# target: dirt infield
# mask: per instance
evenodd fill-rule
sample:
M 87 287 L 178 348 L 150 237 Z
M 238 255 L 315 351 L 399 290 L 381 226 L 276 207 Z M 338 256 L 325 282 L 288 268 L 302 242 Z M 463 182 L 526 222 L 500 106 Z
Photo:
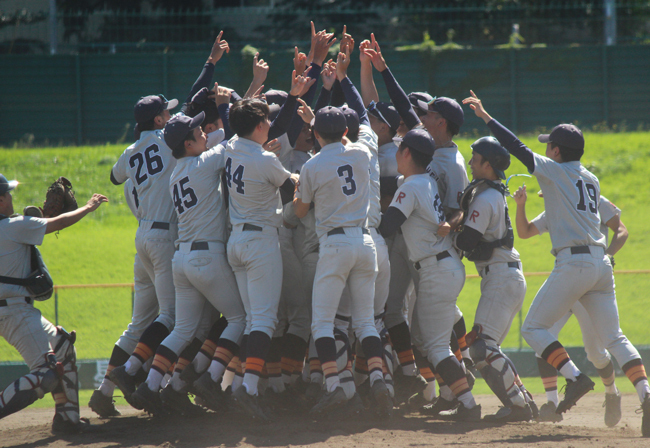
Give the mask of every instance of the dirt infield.
M 279 415 L 273 424 L 258 424 L 237 415 L 208 413 L 194 418 L 176 418 L 154 419 L 130 408 L 120 407 L 123 417 L 105 420 L 96 419 L 88 408 L 82 408 L 82 416 L 91 417 L 91 422 L 101 426 L 101 433 L 69 436 L 62 439 L 54 436 L 49 432 L 53 409 L 31 409 L 0 420 L 0 445 L 4 447 L 146 447 L 255 447 L 298 446 L 343 448 L 370 447 L 462 446 L 519 447 L 535 446 L 548 447 L 650 447 L 650 439 L 640 438 L 641 416 L 634 412 L 639 407 L 636 395 L 624 395 L 623 400 L 623 418 L 615 428 L 606 428 L 603 422 L 603 395 L 592 393 L 582 399 L 560 424 L 540 423 L 507 424 L 502 426 L 486 423 L 454 423 L 432 420 L 413 413 L 394 417 L 389 422 L 363 418 L 353 421 L 313 421 L 305 417 Z M 493 396 L 478 396 L 477 401 L 482 404 L 484 414 L 495 412 L 499 403 Z

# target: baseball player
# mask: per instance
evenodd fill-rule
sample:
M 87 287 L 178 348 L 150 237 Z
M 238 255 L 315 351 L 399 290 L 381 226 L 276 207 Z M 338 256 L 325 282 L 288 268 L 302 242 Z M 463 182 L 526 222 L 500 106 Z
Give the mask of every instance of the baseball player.
M 79 414 L 77 369 L 76 365 L 75 332 L 68 333 L 61 327 L 56 327 L 44 318 L 39 310 L 33 306 L 34 297 L 44 300 L 31 289 L 32 283 L 25 284 L 20 281 L 29 277 L 33 270 L 34 257 L 38 255 L 34 246 L 43 244 L 44 235 L 67 228 L 98 208 L 108 198 L 95 193 L 84 207 L 52 218 L 42 218 L 14 215 L 12 191 L 18 186 L 18 181 L 9 181 L 0 173 L 0 277 L 0 334 L 17 349 L 30 369 L 30 373 L 16 380 L 0 393 L 0 418 L 13 414 L 28 406 L 48 392 L 52 392 L 56 410 L 51 430 L 56 434 L 83 432 L 92 429 L 86 419 L 81 419 Z
M 576 367 L 561 344 L 548 330 L 578 301 L 583 305 L 594 324 L 595 332 L 606 348 L 616 359 L 636 389 L 643 408 L 642 435 L 650 438 L 650 389 L 641 356 L 620 330 L 611 262 L 605 254 L 605 236 L 601 233 L 598 208 L 600 188 L 598 179 L 579 162 L 584 152 L 584 139 L 580 130 L 572 124 L 557 125 L 550 134 L 539 135 L 538 141 L 546 144 L 546 157 L 535 154 L 502 125 L 487 113 L 478 97 L 472 91 L 470 96 L 464 100 L 488 126 L 499 142 L 528 168 L 529 172 L 537 177 L 543 192 L 549 232 L 553 246 L 551 251 L 556 258 L 556 264 L 550 276 L 535 297 L 522 328 L 522 334 L 531 347 L 567 379 L 566 394 L 555 411 L 560 414 L 567 411 L 584 395 L 595 387 L 593 381 Z
M 105 418 L 121 415 L 115 406 L 113 396 L 115 385 L 109 378 L 110 372 L 116 367 L 125 363 L 135 348 L 141 335 L 154 320 L 158 314 L 159 308 L 154 285 L 140 259 L 136 254 L 134 265 L 134 305 L 132 321 L 114 346 L 105 375 L 98 389 L 94 391 L 88 404 L 91 409 L 101 417 Z M 137 218 L 136 196 L 134 194 L 133 182 L 129 178 L 124 185 L 124 194 L 127 204 L 133 215 Z
M 408 251 L 410 260 L 419 274 L 419 286 L 413 312 L 412 333 L 414 344 L 435 368 L 443 383 L 449 388 L 460 403 L 455 409 L 439 412 L 442 417 L 463 421 L 476 421 L 481 419 L 481 408 L 474 400 L 463 368 L 450 349 L 449 338 L 454 324 L 455 302 L 465 282 L 465 270 L 457 252 L 453 249 L 450 235 L 440 236 L 436 230 L 444 221 L 444 211 L 435 181 L 428 175 L 426 170 L 436 149 L 434 141 L 424 129 L 415 129 L 408 132 L 404 137 L 397 154 L 398 169 L 403 176 L 403 184 L 397 189 L 392 204 L 383 215 L 380 230 L 383 236 L 392 236 L 401 226 Z
M 439 235 L 444 236 L 457 228 L 463 217 L 458 200 L 468 183 L 464 159 L 453 141 L 464 121 L 464 114 L 461 107 L 455 100 L 445 97 L 438 97 L 427 103 L 417 98 L 413 99 L 419 109 L 427 111 L 416 114 L 409 98 L 398 84 L 385 62 L 380 47 L 372 34 L 371 41 L 363 50 L 371 59 L 374 66 L 382 75 L 391 100 L 408 128 L 424 127 L 434 140 L 436 145 L 436 151 L 427 172 L 438 182 L 438 191 L 443 202 L 445 220 L 438 228 Z M 462 313 L 456 305 L 454 331 L 465 362 L 469 367 L 473 367 L 465 340 L 466 328 Z M 389 314 L 395 317 L 396 325 L 388 324 L 391 331 L 391 339 L 395 339 L 394 344 L 406 347 L 408 328 L 404 318 L 399 316 L 398 311 L 402 307 L 393 307 L 396 311 Z M 453 401 L 453 395 L 449 389 L 441 386 L 441 394 L 446 401 L 438 400 L 438 406 L 430 410 L 435 414 L 443 403 Z M 471 371 L 466 371 L 469 381 L 473 383 L 474 379 Z M 416 281 L 417 273 L 413 273 Z
M 463 251 L 469 260 L 474 262 L 481 278 L 481 293 L 471 334 L 473 338 L 469 348 L 471 356 L 482 376 L 504 406 L 495 414 L 485 416 L 485 420 L 506 421 L 530 421 L 533 415 L 526 390 L 519 387 L 520 382 L 513 364 L 500 347 L 508 332 L 514 318 L 522 306 L 526 291 L 526 283 L 522 270 L 519 254 L 513 245 L 514 237 L 506 201 L 506 186 L 500 181 L 506 177 L 504 171 L 510 166 L 510 154 L 492 137 L 483 137 L 472 143 L 472 157 L 469 162 L 473 180 L 461 197 L 461 204 L 466 212 L 463 230 L 455 235 L 456 246 Z
M 243 385 L 233 390 L 233 397 L 237 405 L 250 415 L 264 420 L 268 419 L 260 407 L 258 400 L 258 384 L 270 346 L 271 338 L 276 328 L 282 278 L 282 260 L 278 239 L 278 229 L 282 224 L 282 204 L 279 191 L 280 187 L 290 196 L 293 186 L 289 173 L 280 163 L 276 156 L 263 150 L 262 145 L 267 141 L 271 124 L 268 119 L 269 109 L 267 104 L 257 99 L 246 99 L 236 103 L 230 110 L 229 117 L 230 128 L 238 135 L 229 141 L 225 153 L 225 175 L 229 194 L 231 233 L 227 248 L 228 260 L 234 271 L 241 297 L 247 314 L 245 335 L 241 347 L 240 357 L 246 364 Z M 284 107 L 291 101 L 295 103 L 295 99 L 307 82 L 306 78 L 294 76 L 291 91 Z
M 606 426 L 613 427 L 619 422 L 622 415 L 621 410 L 621 395 L 615 384 L 615 376 L 614 367 L 609 353 L 601 343 L 594 331 L 594 325 L 584 307 L 577 301 L 568 312 L 548 330 L 557 338 L 572 313 L 576 316 L 582 332 L 584 345 L 588 360 L 594 364 L 605 387 L 605 413 L 604 418 Z M 628 237 L 628 232 L 620 217 L 621 210 L 601 194 L 598 208 L 601 221 L 600 231 L 606 238 L 607 245 L 608 229 L 613 229 L 613 237 L 607 248 L 606 253 L 612 261 L 615 254 L 625 243 Z M 557 422 L 562 421 L 562 415 L 555 412 L 559 402 L 557 388 L 557 370 L 543 359 L 537 356 L 538 365 L 548 400 L 540 409 L 539 421 L 548 421 Z M 514 196 L 517 206 L 516 224 L 519 237 L 525 239 L 548 231 L 548 225 L 544 211 L 531 222 L 526 217 L 525 206 L 527 195 L 525 186 L 518 189 Z
M 205 115 L 201 113 L 193 118 L 183 115 L 176 116 L 167 123 L 163 132 L 165 141 L 177 163 L 170 179 L 169 190 L 178 219 L 179 230 L 176 251 L 172 262 L 176 292 L 176 322 L 172 332 L 158 347 L 146 382 L 142 383 L 133 395 L 132 400 L 151 413 L 159 412 L 162 404 L 158 393 L 163 376 L 177 360 L 179 355 L 195 337 L 201 317 L 206 314 L 205 307 L 208 303 L 221 312 L 229 323 L 218 341 L 213 361 L 207 373 L 193 384 L 204 397 L 211 395 L 202 389 L 215 389 L 226 367 L 239 348 L 239 342 L 245 327 L 245 312 L 238 293 L 235 279 L 225 255 L 226 227 L 226 211 L 221 192 L 221 173 L 225 166 L 224 147 L 220 145 L 207 152 L 206 136 L 200 127 Z
M 321 147 L 321 151 L 303 166 L 294 201 L 295 214 L 300 218 L 306 216 L 313 201 L 317 228 L 320 244 L 320 251 L 314 280 L 312 304 L 312 334 L 325 378 L 326 392 L 320 400 L 312 409 L 312 413 L 326 412 L 344 404 L 348 399 L 340 383 L 336 361 L 337 353 L 334 337 L 334 321 L 346 280 L 350 286 L 352 326 L 361 343 L 368 362 L 371 390 L 381 412 L 386 415 L 391 413 L 392 405 L 389 392 L 384 381 L 382 369 L 383 348 L 374 324 L 374 284 L 377 273 L 377 257 L 374 242 L 366 226 L 369 207 L 370 185 L 369 169 L 370 155 L 367 148 L 354 145 L 344 146 L 340 141 L 347 132 L 347 124 L 343 111 L 334 107 L 325 107 L 316 113 L 314 124 L 314 135 Z
M 179 104 L 176 98 L 168 102 L 161 94 L 142 97 L 136 104 L 134 110 L 138 140 L 121 155 L 111 171 L 111 182 L 117 186 L 130 178 L 133 183 L 133 193 L 140 223 L 136 236 L 137 256 L 154 285 L 160 312 L 152 324 L 146 328 L 131 355 L 125 360 L 127 353 L 117 344 L 108 367 L 117 366 L 108 373 L 109 378 L 121 389 L 126 400 L 130 402 L 131 394 L 135 391 L 136 383 L 144 380 L 145 374 L 141 369 L 142 365 L 152 357 L 157 347 L 173 328 L 175 317 L 173 276 L 171 262 L 174 252 L 174 242 L 177 236 L 177 220 L 170 197 L 167 193 L 170 176 L 176 163 L 163 138 L 162 130 L 171 117 L 169 112 Z M 182 110 L 183 114 L 194 108 L 193 100 L 196 94 L 196 103 L 200 102 L 200 91 L 210 83 L 214 70 L 214 65 L 229 48 L 228 43 L 221 40 L 222 32 L 215 41 L 210 55 L 199 76 L 192 87 Z M 132 319 L 139 322 L 133 329 L 139 328 L 148 315 L 137 314 Z M 222 132 L 212 132 L 222 138 Z

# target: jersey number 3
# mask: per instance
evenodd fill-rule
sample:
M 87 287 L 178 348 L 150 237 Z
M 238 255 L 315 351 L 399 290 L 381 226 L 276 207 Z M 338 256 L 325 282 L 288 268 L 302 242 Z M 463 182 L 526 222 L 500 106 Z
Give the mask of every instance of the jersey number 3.
M 342 186 L 342 190 L 345 195 L 350 196 L 355 194 L 357 188 L 356 183 L 353 178 L 353 168 L 349 165 L 345 165 L 338 167 L 337 172 L 339 177 L 343 177 L 346 184 Z
M 191 187 L 185 187 L 188 182 L 189 184 L 189 177 L 186 176 L 178 182 L 174 184 L 173 189 L 173 203 L 177 210 L 178 215 L 181 215 L 185 210 L 195 206 L 199 202 L 194 191 Z
M 162 158 L 158 155 L 159 151 L 159 146 L 155 144 L 150 146 L 144 151 L 144 155 L 140 152 L 133 154 L 129 160 L 129 164 L 131 168 L 135 168 L 137 164 L 135 179 L 137 185 L 141 185 L 147 178 L 163 171 L 164 166 Z M 145 164 L 146 166 L 146 172 L 145 169 Z
M 588 205 L 590 213 L 596 214 L 598 210 L 597 206 L 598 204 L 598 196 L 596 187 L 591 183 L 587 182 L 583 182 L 580 178 L 575 184 L 579 194 L 579 201 L 576 207 L 578 211 L 587 211 L 587 205 L 585 199 L 585 188 L 589 201 Z
M 228 187 L 232 189 L 232 183 L 236 183 L 236 191 L 241 194 L 245 194 L 243 177 L 244 173 L 244 165 L 239 165 L 232 173 L 232 160 L 230 157 L 226 160 L 225 169 L 225 173 Z

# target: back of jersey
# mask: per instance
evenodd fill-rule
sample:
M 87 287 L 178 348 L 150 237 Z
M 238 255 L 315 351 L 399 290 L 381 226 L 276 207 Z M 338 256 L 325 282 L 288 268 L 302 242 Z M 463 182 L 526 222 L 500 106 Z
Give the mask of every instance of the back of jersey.
M 178 238 L 177 243 L 182 243 L 198 241 L 226 242 L 227 212 L 221 188 L 221 174 L 225 165 L 224 156 L 225 149 L 221 144 L 195 157 L 186 157 L 179 160 L 170 180 L 169 189 L 178 218 Z
M 549 231 L 553 247 L 552 252 L 555 256 L 562 248 L 577 246 L 597 246 L 606 247 L 606 240 L 600 229 L 600 217 L 598 208 L 600 199 L 600 188 L 598 178 L 576 161 L 559 163 L 538 154 L 534 154 L 535 162 L 535 169 L 533 173 L 537 178 L 543 193 Z
M 285 169 L 275 155 L 264 150 L 261 145 L 250 140 L 235 136 L 226 144 L 225 159 L 225 173 L 230 199 L 230 220 L 233 226 L 240 224 L 252 224 L 262 227 L 267 226 L 280 227 L 282 223 L 282 204 L 278 188 L 290 177 L 290 173 Z
M 136 217 L 140 220 L 164 222 L 176 222 L 176 217 L 168 190 L 170 177 L 176 165 L 176 160 L 172 156 L 171 151 L 164 141 L 162 130 L 142 132 L 140 139 L 125 150 L 114 166 L 112 171 L 115 179 L 121 184 L 130 178 L 133 183 L 131 192 L 137 211 Z
M 436 149 L 431 162 L 427 168 L 427 172 L 437 181 L 439 194 L 446 214 L 455 209 L 460 209 L 460 199 L 463 192 L 469 183 L 466 168 L 465 160 L 455 144 L 450 147 Z
M 365 227 L 369 208 L 370 182 L 369 164 L 370 160 L 370 153 L 364 148 L 360 148 L 354 145 L 347 149 L 340 143 L 333 143 L 322 148 L 320 152 L 306 163 L 301 172 L 299 190 L 300 197 L 303 203 L 315 202 L 316 230 L 319 238 L 334 228 L 345 227 Z

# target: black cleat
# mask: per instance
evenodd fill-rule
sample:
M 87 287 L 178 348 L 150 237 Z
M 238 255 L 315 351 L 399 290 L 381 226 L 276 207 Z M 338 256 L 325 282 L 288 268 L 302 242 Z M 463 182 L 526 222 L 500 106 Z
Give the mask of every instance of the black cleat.
M 403 403 L 407 403 L 411 397 L 424 391 L 428 384 L 426 380 L 421 375 L 411 376 L 400 375 L 395 377 L 395 404 L 399 405 Z
M 469 409 L 465 407 L 463 403 L 461 403 L 454 409 L 445 411 L 441 411 L 438 415 L 441 419 L 448 420 L 466 422 L 476 422 L 481 421 L 481 405 L 476 405 Z
M 249 395 L 245 388 L 242 384 L 232 395 L 233 401 L 242 411 L 254 418 L 268 423 L 271 420 L 264 412 L 259 403 L 259 396 Z
M 531 407 L 528 404 L 523 407 L 514 405 L 509 407 L 502 407 L 494 414 L 487 415 L 483 418 L 485 421 L 505 423 L 508 422 L 524 422 L 531 421 L 533 417 Z
M 620 420 L 622 416 L 621 405 L 621 396 L 620 392 L 615 394 L 605 394 L 605 401 L 602 406 L 605 407 L 605 411 L 604 420 L 607 427 L 613 427 L 617 425 Z
M 318 403 L 310 410 L 310 414 L 326 413 L 331 410 L 336 408 L 341 407 L 347 402 L 347 398 L 343 389 L 339 385 L 334 391 L 330 392 L 325 392 L 322 396 Z
M 174 413 L 178 413 L 187 416 L 191 416 L 204 413 L 202 408 L 192 403 L 189 398 L 187 392 L 182 392 L 176 391 L 169 383 L 160 393 L 160 399 L 165 408 Z
M 198 397 L 200 397 L 203 405 L 209 409 L 216 411 L 224 410 L 227 406 L 224 394 L 221 388 L 221 384 L 212 380 L 210 373 L 206 371 L 200 378 L 193 383 L 193 389 Z
M 650 395 L 646 395 L 641 408 L 643 414 L 642 421 L 642 437 L 650 437 Z
M 115 401 L 110 397 L 105 396 L 100 390 L 94 390 L 90 400 L 88 404 L 91 410 L 98 414 L 100 417 L 105 418 L 119 416 L 122 414 L 115 408 Z
M 97 433 L 102 432 L 101 427 L 97 425 L 91 425 L 87 418 L 80 418 L 79 422 L 75 423 L 64 420 L 62 416 L 57 413 L 54 417 L 51 430 L 54 435 L 64 435 L 88 433 Z
M 136 389 L 136 385 L 134 377 L 128 374 L 126 370 L 125 366 L 118 366 L 111 371 L 109 375 L 109 379 L 121 390 L 126 401 L 133 407 L 140 410 L 143 408 L 134 404 L 131 398 Z
M 560 414 L 565 412 L 575 405 L 580 398 L 590 391 L 594 389 L 595 383 L 586 375 L 581 373 L 575 381 L 567 380 L 564 399 L 557 405 L 556 413 Z
M 420 409 L 420 413 L 424 415 L 432 416 L 436 416 L 440 414 L 440 412 L 447 411 L 455 409 L 459 405 L 459 401 L 455 398 L 450 401 L 447 400 L 442 397 L 438 397 L 435 401 L 430 404 L 424 406 Z
M 147 412 L 153 415 L 160 415 L 163 411 L 163 407 L 159 392 L 151 391 L 146 383 L 141 383 L 135 392 L 131 396 L 132 401 Z
M 550 422 L 557 423 L 563 421 L 563 416 L 556 413 L 556 407 L 553 402 L 549 401 L 541 406 L 537 420 L 539 422 Z
M 393 403 L 391 398 L 390 393 L 384 381 L 380 380 L 376 380 L 371 387 L 371 392 L 377 406 L 376 411 L 378 415 L 387 417 L 391 416 L 393 408 Z

